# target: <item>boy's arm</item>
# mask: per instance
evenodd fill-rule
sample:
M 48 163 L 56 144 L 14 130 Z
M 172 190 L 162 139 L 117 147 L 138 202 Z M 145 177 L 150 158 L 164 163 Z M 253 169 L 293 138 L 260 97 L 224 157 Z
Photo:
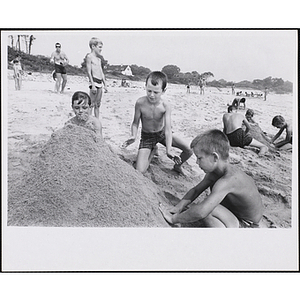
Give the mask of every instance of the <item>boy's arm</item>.
M 245 130 L 246 134 L 251 128 L 251 126 L 245 117 L 243 120 L 243 122 L 246 127 L 246 132 Z
M 222 201 L 230 191 L 230 183 L 226 180 L 221 180 L 217 181 L 212 189 L 211 194 L 205 199 L 201 202 L 196 204 L 191 205 L 189 209 L 181 213 L 174 214 L 169 222 L 171 221 L 172 224 L 181 223 L 188 223 L 197 221 L 206 218 Z
M 138 100 L 135 105 L 135 109 L 134 118 L 131 127 L 131 134 L 130 138 L 123 143 L 122 147 L 126 148 L 126 147 L 135 142 L 138 130 L 139 124 L 141 117 L 141 111 L 140 107 L 139 100 Z
M 69 60 L 66 54 L 64 52 L 64 58 L 65 62 L 64 65 L 68 65 L 69 64 Z
M 50 63 L 54 63 L 54 53 L 52 53 L 50 59 Z
M 202 181 L 196 186 L 191 189 L 186 193 L 182 199 L 175 207 L 170 210 L 171 213 L 180 213 L 185 207 L 191 203 L 204 191 L 210 186 L 211 182 L 210 178 L 209 180 L 209 175 L 206 175 Z
M 166 110 L 164 116 L 165 133 L 166 145 L 166 153 L 169 158 L 173 159 L 173 157 L 171 153 L 172 143 L 172 139 L 171 120 L 171 108 L 168 104 L 164 104 Z
M 94 127 L 97 135 L 101 135 L 99 136 L 103 137 L 102 134 L 102 125 L 99 119 L 97 118 L 95 118 L 94 123 Z
M 290 141 L 290 140 L 292 136 L 292 130 L 291 126 L 287 124 L 286 129 L 286 140 L 289 141 Z
M 93 82 L 92 71 L 92 64 L 90 55 L 88 54 L 86 57 L 86 66 L 88 78 L 92 86 L 91 90 L 95 93 L 97 91 L 95 85 L 94 80 Z
M 273 143 L 282 133 L 284 129 L 284 127 L 280 128 L 280 129 L 276 135 L 271 139 L 271 143 Z
M 226 133 L 227 131 L 226 128 L 226 124 L 225 113 L 223 116 L 223 133 L 227 134 Z

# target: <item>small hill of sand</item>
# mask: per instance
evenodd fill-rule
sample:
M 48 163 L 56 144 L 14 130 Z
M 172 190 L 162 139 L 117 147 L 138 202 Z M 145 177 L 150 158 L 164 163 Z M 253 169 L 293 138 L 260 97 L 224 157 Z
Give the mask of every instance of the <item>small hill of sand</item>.
M 167 225 L 157 208 L 158 202 L 162 200 L 163 196 L 152 182 L 114 154 L 103 140 L 98 138 L 92 131 L 75 125 L 68 125 L 52 134 L 50 139 L 45 145 L 37 159 L 31 164 L 21 180 L 9 182 L 9 194 L 8 225 L 27 226 L 92 226 L 129 227 L 133 226 L 148 227 L 162 227 Z

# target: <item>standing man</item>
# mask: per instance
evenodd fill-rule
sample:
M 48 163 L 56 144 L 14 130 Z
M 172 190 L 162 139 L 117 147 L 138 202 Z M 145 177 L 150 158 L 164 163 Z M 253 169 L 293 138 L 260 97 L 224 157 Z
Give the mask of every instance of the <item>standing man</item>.
M 69 64 L 69 60 L 66 55 L 62 50 L 61 52 L 61 46 L 60 42 L 55 44 L 56 51 L 53 52 L 51 56 L 50 61 L 52 63 L 54 63 L 55 69 L 56 78 L 55 91 L 57 94 L 60 90 L 60 85 L 61 87 L 61 93 L 63 93 L 67 82 L 67 77 L 66 70 L 65 66 Z

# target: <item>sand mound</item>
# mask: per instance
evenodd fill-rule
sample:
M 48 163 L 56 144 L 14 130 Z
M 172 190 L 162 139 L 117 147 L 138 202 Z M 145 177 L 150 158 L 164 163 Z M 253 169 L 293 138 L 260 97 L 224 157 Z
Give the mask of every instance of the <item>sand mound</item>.
M 33 162 L 21 180 L 9 183 L 9 189 L 8 225 L 27 226 L 89 226 L 130 227 L 134 226 L 147 227 L 163 227 L 167 226 L 158 209 L 158 202 L 164 200 L 164 196 L 153 182 L 142 175 L 112 152 L 105 142 L 96 138 L 95 134 L 91 131 L 75 125 L 68 125 L 52 134 L 50 140 L 46 143 L 37 160 Z

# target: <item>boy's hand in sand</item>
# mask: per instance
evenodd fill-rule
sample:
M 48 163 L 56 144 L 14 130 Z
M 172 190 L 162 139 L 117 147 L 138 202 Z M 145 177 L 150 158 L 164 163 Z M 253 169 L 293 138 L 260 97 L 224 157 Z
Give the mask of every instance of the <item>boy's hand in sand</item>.
M 173 224 L 172 218 L 172 214 L 165 208 L 162 205 L 162 203 L 159 203 L 159 209 L 165 219 L 169 224 Z
M 181 158 L 178 156 L 174 156 L 170 154 L 167 153 L 168 158 L 169 158 L 174 161 L 174 163 L 179 165 L 180 164 L 182 163 Z
M 104 93 L 107 93 L 108 91 L 107 87 L 106 86 L 102 87 L 104 88 Z
M 122 145 L 122 148 L 126 148 L 127 147 L 131 144 L 135 142 L 135 138 L 134 137 L 130 137 L 129 139 L 125 141 Z

